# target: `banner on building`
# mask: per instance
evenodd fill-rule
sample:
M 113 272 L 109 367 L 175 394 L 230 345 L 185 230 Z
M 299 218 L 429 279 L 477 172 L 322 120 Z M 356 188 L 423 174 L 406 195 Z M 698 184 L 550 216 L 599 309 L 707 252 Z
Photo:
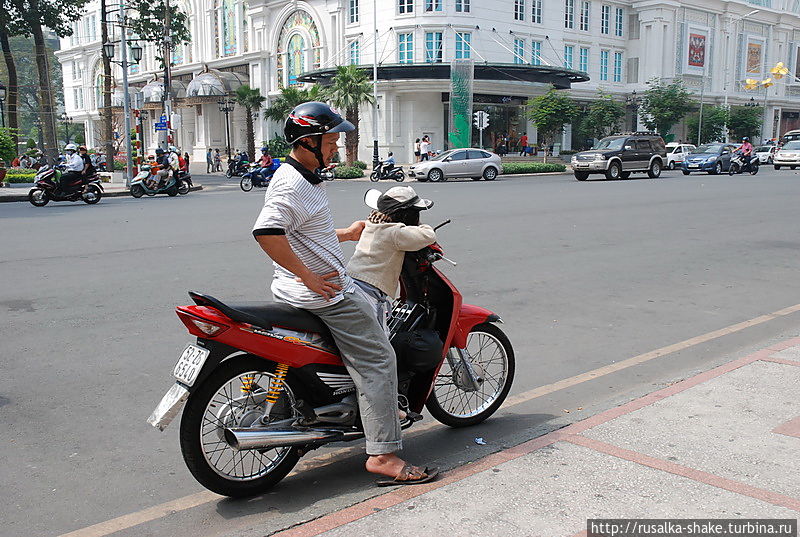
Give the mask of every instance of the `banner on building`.
M 693 26 L 689 26 L 687 33 L 687 51 L 685 59 L 685 72 L 692 73 L 702 74 L 708 68 L 709 42 L 709 31 L 707 27 Z
M 458 59 L 452 61 L 451 66 L 449 112 L 448 139 L 450 149 L 467 147 L 471 146 L 471 122 L 473 99 L 474 65 L 472 59 Z
M 793 76 L 796 83 L 800 81 L 800 45 L 795 45 L 795 64 Z
M 746 41 L 745 58 L 745 74 L 760 77 L 763 72 L 763 58 L 765 43 L 763 39 L 751 37 L 748 37 Z

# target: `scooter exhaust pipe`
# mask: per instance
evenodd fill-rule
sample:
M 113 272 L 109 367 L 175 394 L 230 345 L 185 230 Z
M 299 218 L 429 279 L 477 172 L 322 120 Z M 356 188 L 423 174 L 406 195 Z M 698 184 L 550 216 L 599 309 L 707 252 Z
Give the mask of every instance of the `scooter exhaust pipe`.
M 260 449 L 269 449 L 280 447 L 330 442 L 343 439 L 345 435 L 343 431 L 328 429 L 319 429 L 295 427 L 265 428 L 225 428 L 224 435 L 226 442 L 233 448 L 237 450 Z

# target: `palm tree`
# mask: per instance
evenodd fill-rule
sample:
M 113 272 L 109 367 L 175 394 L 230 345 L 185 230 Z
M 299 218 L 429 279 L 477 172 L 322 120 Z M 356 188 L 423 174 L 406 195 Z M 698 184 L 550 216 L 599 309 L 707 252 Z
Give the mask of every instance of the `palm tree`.
M 301 88 L 294 86 L 286 87 L 281 90 L 281 94 L 264 110 L 264 117 L 280 123 L 284 122 L 291 111 L 299 104 L 310 101 L 325 101 L 325 91 L 321 86 L 313 85 L 308 88 Z
M 373 90 L 372 85 L 369 81 L 366 73 L 355 65 L 338 66 L 337 73 L 333 78 L 331 86 L 326 89 L 331 101 L 334 106 L 344 110 L 346 119 L 355 126 L 355 130 L 347 133 L 345 137 L 346 159 L 350 166 L 357 159 L 358 153 L 359 135 L 358 131 L 359 123 L 359 109 L 361 104 L 366 103 L 374 104 Z
M 250 88 L 249 85 L 243 85 L 236 89 L 235 102 L 246 109 L 247 147 L 251 159 L 255 159 L 254 121 L 254 115 L 263 105 L 266 99 L 257 88 Z

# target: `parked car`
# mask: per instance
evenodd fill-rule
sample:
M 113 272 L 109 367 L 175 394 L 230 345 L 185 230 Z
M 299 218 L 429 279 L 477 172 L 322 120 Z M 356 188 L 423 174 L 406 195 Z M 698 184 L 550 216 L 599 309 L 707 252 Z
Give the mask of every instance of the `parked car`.
M 688 154 L 696 148 L 696 146 L 691 144 L 681 144 L 674 142 L 666 144 L 667 160 L 667 168 L 671 170 L 681 167 L 683 162 Z
M 682 171 L 684 175 L 688 175 L 692 172 L 702 171 L 711 174 L 719 174 L 729 170 L 732 152 L 736 149 L 736 145 L 721 143 L 711 143 L 699 146 L 686 157 L 682 166 Z
M 754 151 L 755 155 L 759 160 L 759 164 L 773 164 L 774 156 L 778 150 L 778 146 L 774 145 L 765 145 L 763 146 L 756 147 Z
M 577 153 L 572 157 L 571 162 L 575 177 L 578 181 L 584 181 L 592 174 L 604 174 L 607 179 L 626 179 L 633 173 L 637 172 L 646 173 L 652 178 L 658 178 L 667 162 L 667 156 L 664 142 L 659 134 L 646 132 L 638 132 L 610 136 L 602 139 L 590 150 Z
M 503 172 L 501 160 L 498 155 L 481 149 L 467 148 L 446 151 L 428 161 L 424 161 L 410 166 L 408 176 L 424 182 L 429 180 L 433 182 L 445 181 L 449 178 L 462 177 L 469 177 L 475 180 L 484 179 L 490 182 Z
M 800 140 L 800 130 L 789 130 L 781 137 L 781 141 L 784 145 L 788 142 L 793 141 Z
M 800 164 L 800 140 L 793 140 L 785 143 L 775 154 L 773 158 L 774 169 L 778 170 L 783 166 L 787 166 L 795 170 Z

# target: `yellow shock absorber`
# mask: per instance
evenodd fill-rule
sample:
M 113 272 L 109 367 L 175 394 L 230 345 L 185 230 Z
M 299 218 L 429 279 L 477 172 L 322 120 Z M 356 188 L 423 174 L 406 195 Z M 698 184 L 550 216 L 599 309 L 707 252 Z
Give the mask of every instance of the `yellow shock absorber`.
M 247 394 L 252 393 L 253 385 L 255 379 L 255 375 L 248 375 L 242 377 L 242 385 L 241 390 L 243 395 Z
M 279 363 L 276 368 L 274 376 L 270 379 L 270 386 L 265 398 L 270 405 L 274 405 L 277 401 L 282 391 L 285 379 L 287 375 L 289 367 L 287 364 Z

